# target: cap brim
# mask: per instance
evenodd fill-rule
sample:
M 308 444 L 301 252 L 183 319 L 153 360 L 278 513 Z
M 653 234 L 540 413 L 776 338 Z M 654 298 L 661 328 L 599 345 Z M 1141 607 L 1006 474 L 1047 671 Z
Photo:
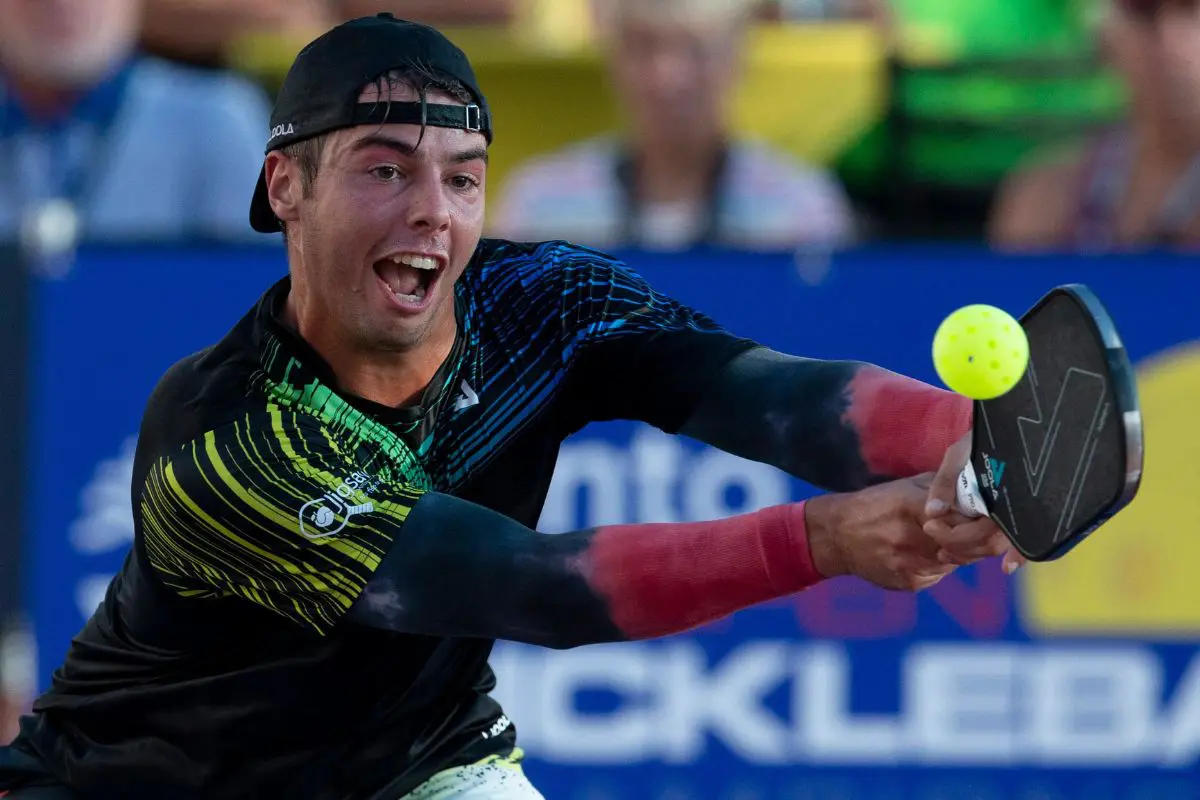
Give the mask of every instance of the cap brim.
M 277 233 L 281 231 L 281 225 L 279 220 L 275 215 L 270 205 L 267 189 L 264 164 L 259 176 L 250 207 L 249 220 L 252 228 L 256 231 L 262 233 Z

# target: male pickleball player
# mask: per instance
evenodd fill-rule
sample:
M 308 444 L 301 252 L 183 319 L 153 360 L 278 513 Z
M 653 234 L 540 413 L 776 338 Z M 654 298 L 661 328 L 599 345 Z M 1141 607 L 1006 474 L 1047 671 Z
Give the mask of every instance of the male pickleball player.
M 516 728 L 493 699 L 488 656 L 496 638 L 560 648 L 671 635 L 844 573 L 904 591 L 929 586 L 954 566 L 1002 552 L 1005 541 L 990 521 L 926 516 L 926 504 L 951 499 L 972 406 L 954 395 L 863 363 L 806 360 L 767 350 L 656 291 L 619 261 L 563 242 L 521 243 L 481 239 L 491 113 L 465 56 L 435 30 L 382 15 L 340 25 L 301 51 L 278 96 L 261 180 L 249 213 L 255 229 L 285 235 L 290 270 L 218 344 L 171 367 L 150 398 L 140 433 L 133 483 L 135 547 L 10 749 L 0 752 L 0 786 L 17 798 L 479 798 L 515 800 L 541 797 L 522 773 Z M 609 526 L 554 536 L 534 532 L 562 440 L 590 422 L 618 418 L 640 420 L 776 466 L 831 491 L 817 498 L 711 522 Z

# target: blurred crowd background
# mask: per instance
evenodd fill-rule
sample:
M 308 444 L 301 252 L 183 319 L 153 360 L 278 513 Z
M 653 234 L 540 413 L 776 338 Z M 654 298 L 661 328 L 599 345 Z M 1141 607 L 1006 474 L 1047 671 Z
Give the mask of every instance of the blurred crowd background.
M 1200 110 L 1200 10 L 1185 0 L 503 0 L 0 0 L 0 234 L 52 251 L 80 238 L 111 240 L 206 238 L 259 241 L 246 224 L 243 207 L 261 158 L 270 99 L 297 48 L 340 19 L 385 10 L 442 27 L 470 53 L 493 105 L 498 133 L 490 176 L 489 231 L 507 237 L 562 237 L 607 248 L 627 244 L 672 250 L 707 242 L 749 249 L 831 248 L 899 238 L 974 240 L 1005 248 L 1101 251 L 1161 244 L 1189 247 L 1198 241 Z
M 383 11 L 437 25 L 469 53 L 491 103 L 497 129 L 489 176 L 489 233 L 516 239 L 565 238 L 594 246 L 681 252 L 705 244 L 754 252 L 833 251 L 876 243 L 950 241 L 1021 252 L 1096 253 L 1200 247 L 1200 6 L 1188 0 L 346 0 L 0 0 L 0 243 L 18 248 L 42 275 L 67 275 L 74 247 L 91 242 L 144 243 L 225 242 L 278 248 L 278 239 L 253 234 L 246 221 L 248 203 L 263 155 L 271 97 L 298 49 L 338 20 Z M 6 741 L 30 683 L 19 625 L 0 652 L 0 741 Z M 17 569 L 11 563 L 0 572 L 9 612 L 15 608 Z M 20 315 L 19 303 L 8 303 L 1 336 Z

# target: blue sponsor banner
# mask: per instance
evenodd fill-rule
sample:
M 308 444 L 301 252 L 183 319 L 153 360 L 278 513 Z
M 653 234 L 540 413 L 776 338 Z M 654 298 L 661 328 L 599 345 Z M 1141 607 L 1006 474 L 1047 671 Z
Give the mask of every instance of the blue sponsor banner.
M 1200 482 L 1200 430 L 1192 410 L 1200 388 L 1200 274 L 1194 261 L 1156 256 L 1120 258 L 1008 258 L 967 249 L 897 249 L 799 258 L 707 253 L 629 258 L 656 287 L 708 313 L 733 330 L 781 350 L 818 357 L 863 359 L 932 382 L 931 339 L 940 319 L 961 304 L 986 301 L 1018 314 L 1054 285 L 1085 281 L 1106 301 L 1140 370 L 1148 445 L 1144 490 L 1134 505 L 1067 559 L 1005 579 L 994 562 L 960 571 L 920 596 L 876 591 L 846 578 L 668 641 L 553 651 L 502 643 L 495 652 L 500 694 L 530 757 L 528 769 L 548 798 L 559 800 L 757 800 L 1171 798 L 1200 797 L 1200 607 L 1192 575 L 1200 559 L 1200 518 L 1190 500 Z M 33 531 L 28 602 L 34 614 L 43 687 L 124 557 L 132 535 L 129 484 L 138 425 L 148 394 L 169 364 L 221 337 L 285 269 L 278 250 L 106 249 L 86 251 L 71 277 L 37 287 L 27 508 Z M 809 495 L 812 489 L 776 471 L 636 424 L 608 423 L 587 428 L 565 444 L 540 527 L 549 533 L 605 522 L 712 518 Z

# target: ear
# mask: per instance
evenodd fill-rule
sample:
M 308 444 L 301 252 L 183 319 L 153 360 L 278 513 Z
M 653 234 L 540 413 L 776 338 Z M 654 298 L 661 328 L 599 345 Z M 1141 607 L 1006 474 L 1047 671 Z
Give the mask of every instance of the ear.
M 269 202 L 274 213 L 283 222 L 296 222 L 299 218 L 299 205 L 303 195 L 301 181 L 298 166 L 280 152 L 274 151 L 267 154 L 264 166 Z

